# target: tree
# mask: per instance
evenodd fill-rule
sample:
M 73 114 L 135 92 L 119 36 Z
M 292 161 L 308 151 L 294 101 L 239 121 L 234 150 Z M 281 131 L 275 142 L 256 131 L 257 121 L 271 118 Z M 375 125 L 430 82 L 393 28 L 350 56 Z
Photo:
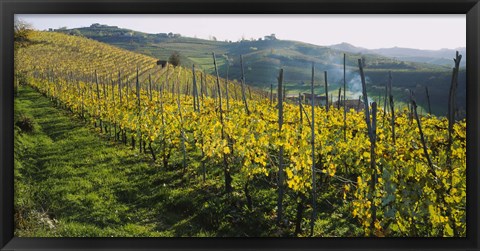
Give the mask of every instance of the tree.
M 180 54 L 176 51 L 172 53 L 168 60 L 168 62 L 174 66 L 176 66 L 180 65 L 181 60 L 180 58 Z
M 82 36 L 82 32 L 81 34 L 80 30 L 76 29 L 74 29 L 70 31 L 69 34 L 75 36 Z
M 24 21 L 17 18 L 15 18 L 14 21 L 14 70 L 15 74 L 14 87 L 14 92 L 17 97 L 18 93 L 18 85 L 21 83 L 25 83 L 25 74 L 18 71 L 18 66 L 19 60 L 18 62 L 17 55 L 18 55 L 17 50 L 23 47 L 27 47 L 31 42 L 29 37 L 32 30 L 32 26 Z
M 30 41 L 29 37 L 32 30 L 32 26 L 28 23 L 24 21 L 17 18 L 15 18 L 14 23 L 14 36 L 15 48 L 20 47 L 18 46 L 23 46 L 27 45 Z

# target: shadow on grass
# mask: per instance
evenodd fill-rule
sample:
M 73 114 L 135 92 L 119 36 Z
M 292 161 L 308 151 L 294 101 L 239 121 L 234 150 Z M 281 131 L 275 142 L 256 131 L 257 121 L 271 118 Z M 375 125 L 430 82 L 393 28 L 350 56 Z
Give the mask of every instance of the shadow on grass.
M 153 162 L 149 154 L 140 154 L 128 146 L 108 140 L 89 125 L 66 111 L 56 108 L 50 100 L 28 87 L 21 87 L 16 102 L 16 111 L 28 114 L 36 124 L 34 132 L 28 136 L 28 144 L 21 169 L 17 170 L 23 178 L 17 181 L 28 185 L 33 197 L 30 208 L 23 208 L 23 211 L 47 212 L 49 218 L 59 219 L 58 227 L 47 231 L 36 229 L 21 229 L 19 236 L 111 236 L 112 231 L 125 236 L 238 236 L 245 232 L 255 236 L 265 235 L 273 220 L 264 214 L 265 207 L 270 212 L 274 206 L 274 191 L 269 191 L 256 201 L 269 201 L 267 206 L 260 206 L 253 212 L 244 210 L 243 194 L 238 193 L 230 197 L 224 195 L 221 169 L 213 163 L 207 165 L 209 172 L 207 181 L 203 183 L 199 174 L 193 167 L 189 167 L 185 173 L 181 165 L 181 153 L 173 151 L 168 169 L 161 165 Z

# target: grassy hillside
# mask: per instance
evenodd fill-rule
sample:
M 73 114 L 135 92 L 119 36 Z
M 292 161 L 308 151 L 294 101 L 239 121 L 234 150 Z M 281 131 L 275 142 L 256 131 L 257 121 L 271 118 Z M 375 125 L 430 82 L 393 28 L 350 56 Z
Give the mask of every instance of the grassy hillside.
M 79 118 L 74 118 L 67 112 L 54 108 L 51 101 L 29 87 L 20 87 L 18 96 L 15 100 L 15 119 L 17 127 L 15 138 L 16 145 L 15 172 L 15 210 L 16 236 L 134 236 L 163 236 L 169 233 L 156 231 L 149 222 L 152 216 L 150 211 L 132 206 L 147 191 L 132 188 L 131 179 L 146 183 L 150 179 L 158 179 L 149 174 L 155 171 L 146 158 L 139 156 L 134 156 L 128 148 L 105 140 L 100 137 Z
M 328 80 L 331 91 L 339 89 L 343 84 L 343 46 L 336 49 L 294 41 L 278 40 L 258 40 L 252 41 L 246 40 L 235 42 L 214 41 L 185 37 L 173 34 L 149 34 L 108 26 L 100 26 L 65 30 L 61 32 L 83 36 L 160 59 L 167 59 L 174 51 L 178 51 L 182 56 L 182 65 L 190 68 L 193 63 L 210 74 L 214 71 L 211 55 L 212 50 L 216 52 L 218 60 L 219 73 L 221 77 L 232 79 L 240 79 L 241 75 L 240 60 L 240 54 L 244 56 L 244 68 L 246 82 L 265 90 L 269 91 L 271 85 L 276 86 L 278 70 L 283 67 L 285 71 L 286 92 L 292 94 L 308 91 L 311 74 L 310 66 L 314 61 L 317 71 L 315 82 L 319 84 L 318 91 L 323 93 L 324 79 L 323 71 L 328 71 Z M 425 85 L 431 89 L 431 102 L 433 113 L 437 115 L 446 115 L 447 107 L 444 101 L 448 95 L 450 80 L 447 75 L 451 74 L 451 67 L 425 63 L 419 63 L 404 61 L 361 51 L 347 53 L 347 71 L 346 75 L 348 98 L 357 99 L 359 95 L 358 59 L 363 58 L 365 65 L 365 72 L 369 86 L 383 87 L 390 70 L 394 78 L 394 85 L 397 89 L 397 99 L 401 101 L 408 101 L 408 96 L 404 90 L 414 88 L 420 98 L 420 106 L 426 108 L 423 96 Z M 458 98 L 458 105 L 461 111 L 465 111 L 466 103 L 466 90 L 465 71 L 460 71 Z M 378 92 L 371 95 L 378 96 Z
M 388 48 L 372 49 L 368 49 L 360 47 L 355 46 L 347 43 L 341 43 L 339 44 L 331 45 L 328 47 L 335 49 L 347 52 L 354 53 L 374 54 L 381 55 L 388 57 L 394 57 L 398 59 L 403 61 L 407 61 L 432 64 L 449 67 L 452 65 L 452 58 L 457 51 L 464 55 L 464 59 L 466 59 L 466 48 L 464 47 L 453 49 L 427 50 L 416 49 L 396 47 Z M 467 60 L 463 60 L 460 64 L 461 68 L 466 66 L 466 61 Z
M 191 63 L 195 63 L 211 72 L 213 72 L 211 56 L 211 52 L 215 51 L 218 55 L 224 55 L 224 59 L 230 59 L 231 74 L 235 78 L 239 78 L 239 56 L 244 54 L 245 62 L 248 66 L 249 82 L 260 86 L 266 86 L 271 82 L 276 82 L 276 74 L 281 67 L 288 68 L 291 74 L 284 79 L 288 82 L 298 83 L 308 78 L 307 69 L 313 61 L 320 70 L 330 70 L 339 68 L 343 61 L 343 52 L 326 47 L 309 44 L 296 41 L 278 40 L 244 40 L 237 42 L 214 41 L 178 36 L 169 36 L 165 34 L 150 34 L 108 26 L 97 26 L 58 31 L 65 33 L 79 35 L 162 59 L 167 59 L 173 51 L 179 51 L 183 56 L 183 65 L 190 67 Z M 384 70 L 441 71 L 449 68 L 435 65 L 399 61 L 394 59 L 372 54 L 352 53 L 347 61 L 347 66 L 354 69 L 358 68 L 357 59 L 363 56 L 370 67 Z M 220 72 L 221 76 L 226 76 L 226 64 Z M 272 74 L 271 69 L 275 69 L 275 74 Z
M 119 28 L 107 26 L 100 26 L 96 27 L 94 25 L 90 27 L 80 28 L 69 30 L 58 30 L 56 31 L 72 35 L 79 35 L 132 51 L 138 52 L 155 58 L 167 60 L 170 55 L 175 51 L 181 52 L 182 60 L 182 65 L 189 67 L 194 63 L 198 65 L 206 64 L 202 61 L 209 59 L 208 63 L 211 64 L 211 52 L 215 51 L 219 54 L 226 53 L 221 48 L 227 44 L 226 42 L 220 42 L 184 37 L 172 34 L 151 34 Z M 212 73 L 211 68 L 208 72 Z
M 77 81 L 88 82 L 90 86 L 95 84 L 97 74 L 99 85 L 110 85 L 120 83 L 124 86 L 128 86 L 127 90 L 133 93 L 135 88 L 138 67 L 139 85 L 145 89 L 150 88 L 149 82 L 151 78 L 151 89 L 159 89 L 176 93 L 192 93 L 193 73 L 191 66 L 186 67 L 169 65 L 168 69 L 157 65 L 155 58 L 82 37 L 53 32 L 32 32 L 30 39 L 33 45 L 17 50 L 17 66 L 19 74 L 32 74 L 40 76 L 47 76 L 53 79 L 61 79 L 78 85 Z M 215 96 L 217 92 L 216 76 L 209 74 L 203 74 L 202 70 L 197 67 L 195 74 L 198 88 L 202 88 L 207 96 Z M 232 98 L 240 99 L 241 86 L 238 81 L 230 81 L 220 78 L 219 83 L 222 92 L 226 93 L 227 85 Z M 255 87 L 247 87 L 247 98 L 256 99 L 265 97 L 266 93 Z M 222 60 L 219 56 L 219 65 Z M 95 92 L 97 89 L 92 87 Z
M 184 67 L 157 67 L 153 58 L 133 53 L 88 39 L 57 33 L 33 32 L 29 45 L 16 50 L 15 158 L 16 186 L 15 214 L 16 236 L 191 236 L 262 237 L 399 236 L 465 236 L 466 168 L 465 121 L 458 121 L 449 129 L 447 119 L 433 116 L 416 116 L 417 124 L 408 112 L 397 109 L 394 116 L 372 106 L 372 121 L 365 122 L 365 113 L 351 109 L 304 105 L 267 99 L 264 93 Z M 306 55 L 278 46 L 274 50 L 284 50 L 280 56 L 309 59 Z M 382 89 L 369 79 L 368 89 L 373 93 Z M 382 73 L 382 69 L 369 68 L 370 72 Z M 355 76 L 352 66 L 348 75 Z

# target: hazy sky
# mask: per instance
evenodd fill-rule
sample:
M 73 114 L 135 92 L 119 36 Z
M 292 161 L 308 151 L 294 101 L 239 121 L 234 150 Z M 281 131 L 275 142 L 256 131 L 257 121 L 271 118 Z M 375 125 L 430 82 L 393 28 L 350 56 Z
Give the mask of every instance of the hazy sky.
M 31 24 L 37 29 L 42 30 L 61 27 L 74 28 L 89 26 L 93 23 L 106 24 L 148 33 L 178 33 L 187 36 L 209 39 L 213 35 L 219 40 L 229 40 L 236 41 L 243 37 L 246 39 L 262 37 L 274 33 L 278 39 L 293 40 L 301 41 L 318 45 L 329 45 L 347 42 L 354 45 L 371 49 L 378 48 L 402 47 L 424 49 L 433 49 L 466 47 L 466 15 L 319 15 L 186 15 L 58 15 L 37 14 L 33 15 L 15 15 Z

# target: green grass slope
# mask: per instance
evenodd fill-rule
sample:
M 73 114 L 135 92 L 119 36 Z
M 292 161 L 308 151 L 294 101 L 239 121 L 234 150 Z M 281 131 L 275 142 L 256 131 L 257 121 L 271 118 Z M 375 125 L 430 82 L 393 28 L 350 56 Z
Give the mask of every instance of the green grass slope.
M 253 211 L 245 211 L 246 206 L 242 195 L 238 192 L 226 197 L 223 193 L 220 167 L 207 166 L 207 177 L 213 177 L 204 182 L 199 182 L 200 177 L 195 177 L 182 171 L 180 153 L 173 153 L 171 168 L 166 169 L 152 162 L 149 155 L 139 154 L 128 147 L 110 140 L 67 111 L 54 107 L 53 102 L 29 87 L 20 86 L 15 103 L 16 124 L 24 128 L 16 127 L 15 188 L 15 237 L 138 237 L 199 236 L 275 236 L 283 234 L 275 232 L 275 220 L 276 190 L 261 180 L 252 183 L 251 195 L 256 207 Z M 346 217 L 348 207 L 333 207 L 325 202 L 316 227 L 316 233 L 325 236 L 361 236 L 362 232 L 351 217 Z M 29 120 L 34 129 L 30 132 L 21 122 Z M 325 191 L 322 196 L 329 197 L 334 193 Z
M 16 236 L 150 236 L 169 235 L 155 230 L 154 225 L 148 222 L 153 218 L 150 210 L 135 209 L 135 202 L 148 191 L 136 187 L 158 177 L 146 158 L 135 156 L 127 148 L 105 140 L 96 134 L 81 121 L 64 111 L 54 108 L 49 100 L 28 87 L 21 87 L 15 103 L 15 114 L 17 122 L 23 118 L 29 118 L 33 125 L 33 132 L 24 132 L 19 128 L 15 139 L 21 147 L 15 149 L 18 154 L 15 163 L 15 208 Z

